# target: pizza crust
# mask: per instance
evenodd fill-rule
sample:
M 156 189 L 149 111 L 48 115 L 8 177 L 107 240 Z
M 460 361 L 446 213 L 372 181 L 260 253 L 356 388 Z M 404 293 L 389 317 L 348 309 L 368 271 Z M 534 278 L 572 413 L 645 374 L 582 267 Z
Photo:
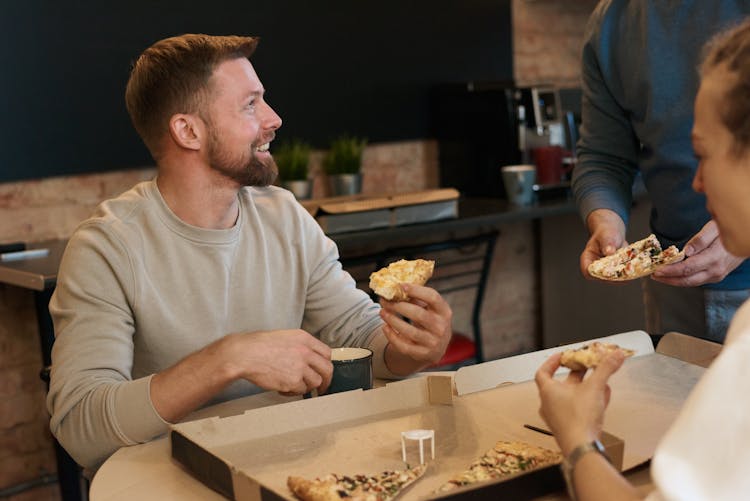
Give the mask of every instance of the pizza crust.
M 385 299 L 392 301 L 404 301 L 409 299 L 408 295 L 401 288 L 400 284 L 405 283 L 420 285 L 424 285 L 433 274 L 435 261 L 420 259 L 412 260 L 405 260 L 401 259 L 371 274 L 369 285 L 374 292 Z
M 593 342 L 580 348 L 567 350 L 562 353 L 560 363 L 563 366 L 575 371 L 579 371 L 597 367 L 606 356 L 615 351 L 622 351 L 626 358 L 635 354 L 634 350 L 625 349 L 615 344 L 609 343 Z
M 656 235 L 652 234 L 643 239 L 617 250 L 614 254 L 603 257 L 591 263 L 588 267 L 588 272 L 592 277 L 609 281 L 625 281 L 637 279 L 650 275 L 660 267 L 678 262 L 685 258 L 684 251 L 679 251 L 674 245 L 662 250 Z
M 336 482 L 332 479 L 325 479 L 308 480 L 304 478 L 295 476 L 290 476 L 287 480 L 287 484 L 290 490 L 299 498 L 304 501 L 340 501 L 341 497 L 336 490 Z

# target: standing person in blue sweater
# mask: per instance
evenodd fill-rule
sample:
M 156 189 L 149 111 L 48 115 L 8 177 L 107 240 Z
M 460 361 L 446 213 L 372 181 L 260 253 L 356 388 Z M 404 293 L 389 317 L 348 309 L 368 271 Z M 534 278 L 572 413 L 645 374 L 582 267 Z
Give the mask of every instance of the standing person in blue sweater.
M 663 246 L 674 245 L 685 249 L 687 260 L 665 267 L 643 282 L 647 329 L 652 336 L 677 331 L 723 343 L 729 321 L 737 308 L 750 294 L 750 262 L 732 255 L 719 241 L 717 225 L 705 208 L 705 195 L 693 191 L 690 184 L 698 166 L 690 145 L 690 131 L 693 124 L 692 104 L 698 87 L 697 68 L 701 46 L 714 34 L 750 14 L 750 1 L 730 0 L 602 0 L 590 18 L 583 51 L 583 80 L 582 123 L 578 165 L 573 176 L 573 190 L 579 210 L 590 232 L 590 237 L 580 258 L 581 271 L 588 277 L 587 267 L 594 260 L 613 253 L 626 244 L 625 236 L 635 178 L 641 174 L 652 203 L 651 227 Z

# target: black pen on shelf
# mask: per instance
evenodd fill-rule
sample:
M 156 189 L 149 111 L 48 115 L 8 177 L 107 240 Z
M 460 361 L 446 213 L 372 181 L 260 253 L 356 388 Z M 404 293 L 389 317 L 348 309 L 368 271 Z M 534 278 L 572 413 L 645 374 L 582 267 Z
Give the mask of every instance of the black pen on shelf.
M 0 244 L 0 254 L 12 252 L 22 251 L 26 249 L 26 244 L 23 242 L 9 242 L 11 243 Z

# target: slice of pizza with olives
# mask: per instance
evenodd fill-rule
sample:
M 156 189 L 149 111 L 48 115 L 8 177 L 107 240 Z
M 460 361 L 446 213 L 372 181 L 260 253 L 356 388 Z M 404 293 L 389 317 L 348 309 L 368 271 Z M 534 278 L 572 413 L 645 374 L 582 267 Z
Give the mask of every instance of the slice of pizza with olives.
M 339 501 L 343 499 L 350 501 L 390 501 L 397 497 L 403 490 L 421 477 L 426 469 L 426 465 L 420 465 L 415 467 L 402 470 L 388 470 L 372 475 L 359 474 L 355 475 L 330 474 L 326 476 L 312 480 L 294 476 L 288 477 L 287 484 L 290 490 L 302 501 Z
M 655 235 L 652 234 L 645 238 L 620 249 L 611 255 L 603 257 L 591 263 L 588 267 L 588 272 L 591 276 L 602 280 L 613 281 L 626 281 L 644 277 L 652 273 L 662 266 L 675 263 L 683 260 L 685 256 L 684 251 L 680 251 L 673 245 L 663 250 Z
M 436 492 L 445 492 L 475 483 L 495 479 L 552 465 L 562 463 L 562 455 L 558 452 L 523 442 L 513 441 L 499 441 L 481 457 L 476 460 L 464 471 L 456 475 L 447 482 L 438 488 Z

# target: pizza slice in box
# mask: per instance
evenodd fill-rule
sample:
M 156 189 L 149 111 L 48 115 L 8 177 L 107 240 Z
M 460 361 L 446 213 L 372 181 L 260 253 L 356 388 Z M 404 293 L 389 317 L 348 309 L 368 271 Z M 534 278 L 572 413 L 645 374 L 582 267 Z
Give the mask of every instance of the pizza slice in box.
M 287 483 L 290 490 L 302 501 L 339 501 L 343 499 L 350 501 L 392 501 L 410 485 L 419 479 L 426 472 L 427 465 L 423 464 L 412 468 L 401 470 L 388 470 L 372 475 L 358 474 L 350 476 L 339 474 L 332 474 L 311 480 L 295 476 L 288 477 Z
M 457 474 L 436 490 L 440 493 L 450 491 L 468 485 L 488 480 L 500 478 L 560 463 L 562 462 L 562 455 L 558 452 L 523 442 L 513 441 L 498 441 L 494 446 L 477 459 L 464 471 Z

